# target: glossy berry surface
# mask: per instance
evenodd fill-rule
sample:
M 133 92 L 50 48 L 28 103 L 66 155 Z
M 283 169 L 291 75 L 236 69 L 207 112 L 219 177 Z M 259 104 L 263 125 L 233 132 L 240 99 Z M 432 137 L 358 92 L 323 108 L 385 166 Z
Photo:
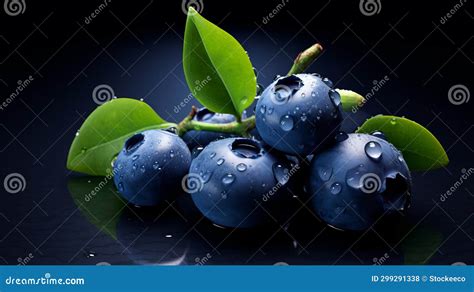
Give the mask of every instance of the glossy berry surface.
M 364 134 L 349 134 L 341 133 L 337 135 L 338 142 L 332 147 L 318 154 L 311 163 L 308 189 L 312 198 L 312 205 L 317 215 L 325 221 L 330 226 L 345 230 L 354 230 L 358 231 L 370 228 L 382 215 L 404 210 L 409 207 L 410 201 L 411 180 L 410 173 L 401 153 L 391 144 L 385 140 L 382 133 L 377 132 L 372 135 Z
M 292 154 L 307 155 L 321 147 L 339 130 L 342 119 L 342 108 L 340 95 L 332 87 L 332 81 L 312 74 L 297 74 L 278 78 L 264 90 L 257 104 L 256 113 L 256 126 L 261 137 L 268 145 L 285 153 Z
M 192 130 L 185 133 L 182 138 L 186 143 L 191 150 L 197 147 L 203 147 L 207 146 L 210 142 L 224 138 L 231 137 L 231 134 L 225 133 L 206 131 L 202 131 Z M 230 114 L 215 113 L 211 111 L 206 108 L 200 108 L 193 119 L 197 121 L 209 123 L 214 124 L 223 124 L 233 122 L 236 120 L 234 116 Z
M 124 147 L 114 163 L 114 181 L 117 188 L 122 197 L 126 199 L 129 203 L 140 206 L 153 206 L 158 204 L 167 198 L 181 191 L 181 181 L 188 171 L 191 160 L 191 155 L 189 149 L 181 138 L 174 134 L 163 130 L 148 130 L 133 136 L 126 141 Z
M 278 157 L 268 152 L 261 143 L 255 140 L 244 138 L 228 138 L 222 140 L 211 142 L 192 162 L 188 179 L 188 192 L 192 194 L 193 201 L 204 216 L 217 225 L 228 227 L 250 228 L 263 224 L 271 219 L 267 212 L 273 214 L 275 204 L 285 201 L 289 196 L 283 191 L 289 179 L 289 163 L 284 156 Z

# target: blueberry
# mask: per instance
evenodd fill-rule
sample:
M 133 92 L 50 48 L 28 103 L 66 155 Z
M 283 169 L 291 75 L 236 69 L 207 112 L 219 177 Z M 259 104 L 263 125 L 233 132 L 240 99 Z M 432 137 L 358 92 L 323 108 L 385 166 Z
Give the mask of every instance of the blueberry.
M 275 216 L 274 209 L 277 204 L 288 199 L 288 195 L 283 191 L 291 174 L 289 161 L 283 156 L 277 156 L 268 152 L 263 146 L 261 142 L 252 139 L 242 138 L 227 138 L 210 143 L 192 162 L 188 179 L 194 179 L 196 183 L 193 189 L 189 191 L 195 204 L 202 214 L 216 224 L 221 226 L 247 228 L 254 227 L 264 224 L 271 218 L 268 214 Z
M 191 160 L 191 155 L 189 150 L 183 140 L 173 133 L 161 130 L 148 130 L 133 136 L 126 141 L 123 149 L 119 154 L 114 164 L 114 182 L 120 194 L 129 202 L 135 205 L 142 206 L 151 206 L 156 205 L 163 201 L 170 196 L 176 194 L 181 188 L 181 179 L 187 173 Z
M 298 74 L 285 77 L 279 77 L 264 90 L 257 104 L 256 115 L 256 126 L 260 135 L 264 141 L 272 147 L 286 153 L 302 155 L 310 154 L 327 142 L 328 137 L 332 136 L 339 130 L 342 119 L 342 108 L 339 94 L 333 89 L 331 81 L 312 74 Z
M 377 131 L 374 135 L 362 134 L 350 134 L 340 133 L 337 137 L 337 143 L 332 147 L 318 154 L 313 160 L 310 167 L 308 189 L 313 197 L 312 204 L 317 215 L 331 226 L 345 230 L 363 230 L 371 227 L 384 213 L 394 213 L 408 208 L 410 203 L 411 180 L 410 173 L 401 153 L 391 144 L 383 139 L 383 134 Z
M 200 131 L 192 130 L 185 133 L 182 138 L 186 143 L 191 150 L 197 147 L 204 147 L 213 141 L 224 138 L 231 137 L 231 134 L 225 133 L 205 131 Z M 210 123 L 215 124 L 223 124 L 233 122 L 236 120 L 234 116 L 230 114 L 215 113 L 206 108 L 200 108 L 194 118 L 194 120 L 202 122 Z

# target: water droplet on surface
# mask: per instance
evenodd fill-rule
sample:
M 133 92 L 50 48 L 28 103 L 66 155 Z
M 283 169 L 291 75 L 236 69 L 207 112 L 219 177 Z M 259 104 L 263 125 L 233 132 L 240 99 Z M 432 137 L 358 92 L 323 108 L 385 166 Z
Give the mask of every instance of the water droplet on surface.
M 124 187 L 122 182 L 119 182 L 118 186 L 118 190 L 121 192 L 125 191 L 124 190 Z
M 135 162 L 132 166 L 132 169 L 135 170 L 137 169 L 137 165 Z
M 341 103 L 341 98 L 340 94 L 336 91 L 331 89 L 328 94 L 331 99 L 333 103 L 336 107 L 340 105 Z
M 212 175 L 213 172 L 211 171 L 207 171 L 207 172 L 201 175 L 201 176 L 203 183 L 207 183 L 210 179 Z
M 365 148 L 365 152 L 368 157 L 376 161 L 378 161 L 381 159 L 382 155 L 382 149 L 381 145 L 377 142 L 373 141 L 366 143 L 364 150 Z
M 332 168 L 330 167 L 320 166 L 317 168 L 317 172 L 319 176 L 322 181 L 327 181 L 331 178 L 332 174 Z
M 397 123 L 397 119 L 396 118 L 392 118 L 390 121 L 391 126 L 392 125 L 396 125 Z
M 219 165 L 219 166 L 223 164 L 225 160 L 222 158 L 221 158 L 217 160 L 217 165 Z
M 282 130 L 286 131 L 290 131 L 293 129 L 294 123 L 293 118 L 289 115 L 284 115 L 280 120 L 280 126 Z
M 202 151 L 204 148 L 200 146 L 196 147 L 195 147 L 192 152 L 192 158 L 196 158 Z
M 280 184 L 285 185 L 289 180 L 289 170 L 285 167 L 282 165 L 278 163 L 275 163 L 273 166 L 273 173 L 275 178 Z
M 232 174 L 226 174 L 222 179 L 222 183 L 225 185 L 229 185 L 233 183 L 235 180 L 235 176 Z
M 316 96 L 316 92 L 312 91 L 311 94 L 312 97 L 315 97 Z
M 153 168 L 153 169 L 157 170 L 159 168 L 159 164 L 158 161 L 155 161 L 152 166 Z
M 345 141 L 349 137 L 347 133 L 343 132 L 340 132 L 336 134 L 335 138 L 336 142 L 340 142 Z
M 170 150 L 170 156 L 172 159 L 175 155 L 173 150 Z
M 371 135 L 378 138 L 385 140 L 387 140 L 387 139 L 384 133 L 380 131 L 376 131 L 371 134 Z
M 247 166 L 243 163 L 239 163 L 236 167 L 238 171 L 243 172 L 247 169 Z
M 132 161 L 136 161 L 139 157 L 139 155 L 133 155 L 132 157 Z
M 91 258 L 96 256 L 96 253 L 93 251 L 89 251 L 85 253 L 85 254 L 87 258 Z
M 268 115 L 271 115 L 273 113 L 274 109 L 273 107 L 268 107 L 267 112 Z
M 263 115 L 266 111 L 266 106 L 264 105 L 263 104 L 260 108 L 260 111 Z
M 210 153 L 209 157 L 212 159 L 213 158 L 217 155 L 215 154 L 217 153 L 214 152 Z
M 322 80 L 327 86 L 332 88 L 333 86 L 333 82 L 327 78 L 326 77 L 322 79 Z
M 305 122 L 307 120 L 307 116 L 303 113 L 301 117 L 300 116 L 301 121 Z
M 301 97 L 304 98 L 306 96 L 305 93 L 301 93 Z
M 147 172 L 146 171 L 146 169 L 144 165 L 143 164 L 140 168 L 140 171 L 143 173 Z
M 335 195 L 339 194 L 340 193 L 342 189 L 342 185 L 338 182 L 336 182 L 332 184 L 330 188 L 330 192 Z
M 398 155 L 398 160 L 401 162 L 405 161 L 404 160 L 402 155 Z
M 79 136 L 79 129 L 75 134 L 75 136 Z

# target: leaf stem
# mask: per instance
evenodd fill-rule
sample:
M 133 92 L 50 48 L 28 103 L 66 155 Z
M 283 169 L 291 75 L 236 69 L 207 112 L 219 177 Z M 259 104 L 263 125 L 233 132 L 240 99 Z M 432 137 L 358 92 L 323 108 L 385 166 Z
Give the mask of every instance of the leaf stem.
M 294 63 L 287 75 L 289 75 L 303 73 L 309 66 L 321 53 L 323 51 L 323 47 L 318 43 L 316 43 L 304 51 L 299 54 L 298 55 L 294 61 Z
M 177 127 L 178 131 L 178 135 L 182 136 L 188 131 L 194 130 L 201 131 L 206 131 L 226 133 L 234 134 L 244 136 L 246 136 L 249 131 L 255 128 L 255 116 L 250 117 L 242 120 L 229 123 L 221 124 L 216 124 L 197 121 L 193 119 L 197 112 L 197 108 L 193 106 L 190 113 L 179 123 Z

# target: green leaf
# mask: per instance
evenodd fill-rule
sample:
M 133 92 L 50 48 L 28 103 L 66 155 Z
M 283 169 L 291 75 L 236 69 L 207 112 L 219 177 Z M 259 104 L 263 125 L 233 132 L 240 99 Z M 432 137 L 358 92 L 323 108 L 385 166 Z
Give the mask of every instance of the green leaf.
M 415 230 L 411 231 L 408 237 L 403 240 L 402 244 L 402 249 L 404 253 L 404 260 L 405 264 L 410 265 L 422 265 L 427 264 L 432 257 L 438 249 L 443 239 L 443 235 L 439 232 L 426 227 L 417 227 Z
M 353 91 L 349 90 L 340 89 L 336 89 L 336 91 L 340 94 L 341 98 L 341 102 L 343 110 L 347 112 L 352 111 L 355 113 L 363 103 L 365 98 L 361 95 Z
M 116 239 L 117 233 L 116 231 L 119 218 L 122 211 L 125 208 L 126 204 L 116 192 L 111 176 L 105 177 L 76 177 L 68 180 L 67 186 L 70 194 L 84 217 L 91 223 L 99 229 L 113 238 Z
M 440 143 L 429 130 L 417 123 L 408 119 L 401 117 L 378 115 L 367 120 L 357 131 L 359 133 L 371 133 L 375 131 L 382 131 L 390 142 L 398 149 L 402 152 L 404 158 L 410 170 L 432 170 L 447 165 L 449 162 L 448 156 Z
M 126 139 L 136 133 L 149 129 L 165 128 L 170 125 L 157 115 L 155 111 L 145 103 L 137 100 L 126 98 L 118 98 L 105 103 L 94 110 L 83 123 L 71 145 L 67 160 L 67 169 L 91 175 L 107 175 L 111 170 L 111 162 L 121 149 Z
M 245 109 L 250 106 L 256 95 L 256 79 L 250 59 L 238 41 L 229 34 L 204 18 L 190 6 L 188 14 L 185 31 L 183 55 L 183 67 L 187 83 L 193 95 L 206 107 L 212 111 L 222 113 L 227 113 L 240 116 Z

